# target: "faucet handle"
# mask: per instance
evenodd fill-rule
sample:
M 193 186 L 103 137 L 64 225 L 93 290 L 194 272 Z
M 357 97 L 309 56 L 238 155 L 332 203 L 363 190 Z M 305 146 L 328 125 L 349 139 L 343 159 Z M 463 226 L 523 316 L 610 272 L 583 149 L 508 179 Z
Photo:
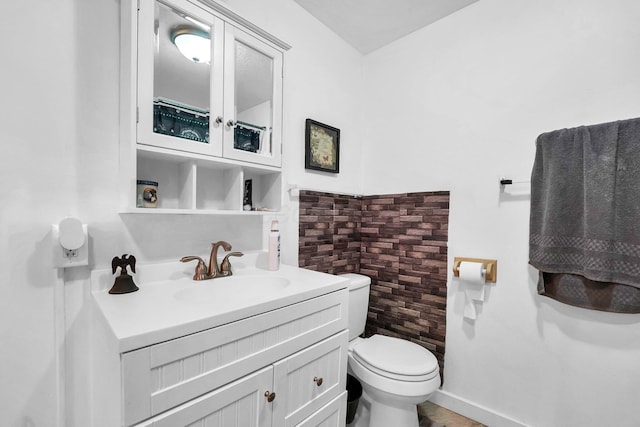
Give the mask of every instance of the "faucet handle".
M 230 276 L 232 275 L 231 264 L 229 260 L 229 257 L 233 256 L 240 257 L 244 255 L 242 252 L 229 252 L 224 258 L 222 262 L 220 267 L 222 276 Z
M 195 256 L 185 256 L 180 259 L 181 262 L 188 262 L 196 260 L 198 261 L 193 278 L 193 280 L 205 280 L 208 278 L 206 265 L 202 258 Z

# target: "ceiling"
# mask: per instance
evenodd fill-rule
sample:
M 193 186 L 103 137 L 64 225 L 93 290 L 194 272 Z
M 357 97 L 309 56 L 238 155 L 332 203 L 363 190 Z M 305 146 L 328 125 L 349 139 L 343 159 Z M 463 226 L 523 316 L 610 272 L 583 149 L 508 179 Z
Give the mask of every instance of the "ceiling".
M 479 0 L 294 0 L 301 6 L 346 41 L 363 54 L 369 53 L 463 8 Z

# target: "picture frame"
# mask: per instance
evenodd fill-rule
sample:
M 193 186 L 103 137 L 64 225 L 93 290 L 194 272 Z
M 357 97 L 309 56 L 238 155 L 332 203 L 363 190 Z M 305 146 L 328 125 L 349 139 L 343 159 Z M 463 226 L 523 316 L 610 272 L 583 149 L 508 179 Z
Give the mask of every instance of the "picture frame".
M 305 124 L 305 168 L 308 169 L 332 173 L 339 173 L 340 132 L 340 129 L 307 118 Z

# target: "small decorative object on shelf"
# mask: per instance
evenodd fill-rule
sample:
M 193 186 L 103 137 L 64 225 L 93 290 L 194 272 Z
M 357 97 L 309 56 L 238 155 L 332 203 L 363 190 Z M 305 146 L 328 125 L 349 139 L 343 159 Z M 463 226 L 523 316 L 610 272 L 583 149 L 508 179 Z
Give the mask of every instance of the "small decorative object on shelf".
M 135 274 L 135 269 L 136 259 L 134 255 L 123 254 L 121 258 L 115 256 L 112 260 L 112 274 L 115 274 L 118 267 L 121 267 L 121 273 L 115 280 L 114 284 L 109 291 L 109 294 L 122 294 L 134 292 L 139 289 L 134 282 L 132 276 L 129 275 L 127 271 L 127 266 L 131 266 L 131 271 Z
M 136 207 L 153 208 L 157 208 L 158 202 L 158 182 L 154 181 L 141 180 L 137 180 L 137 194 Z
M 243 209 L 243 210 L 247 211 L 251 211 L 253 202 L 252 201 L 252 180 L 250 179 L 244 181 Z
M 339 173 L 339 156 L 340 130 L 338 129 L 310 119 L 306 119 L 305 134 L 305 168 L 327 172 L 335 173 Z

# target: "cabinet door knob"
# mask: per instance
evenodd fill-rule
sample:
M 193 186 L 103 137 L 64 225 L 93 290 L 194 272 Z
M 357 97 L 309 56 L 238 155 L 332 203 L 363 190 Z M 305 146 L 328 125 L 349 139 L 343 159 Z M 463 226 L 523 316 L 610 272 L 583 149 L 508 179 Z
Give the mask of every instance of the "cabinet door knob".
M 231 128 L 235 127 L 236 123 L 234 120 L 228 120 L 226 124 L 227 126 Z
M 264 394 L 264 395 L 267 399 L 268 402 L 272 402 L 276 397 L 276 393 L 267 391 Z
M 317 386 L 321 386 L 323 382 L 323 378 L 322 377 L 318 378 L 319 377 L 314 377 L 313 380 L 316 384 Z
M 215 119 L 215 123 L 218 124 L 218 125 L 222 123 L 224 119 L 223 118 L 222 116 L 217 116 Z

